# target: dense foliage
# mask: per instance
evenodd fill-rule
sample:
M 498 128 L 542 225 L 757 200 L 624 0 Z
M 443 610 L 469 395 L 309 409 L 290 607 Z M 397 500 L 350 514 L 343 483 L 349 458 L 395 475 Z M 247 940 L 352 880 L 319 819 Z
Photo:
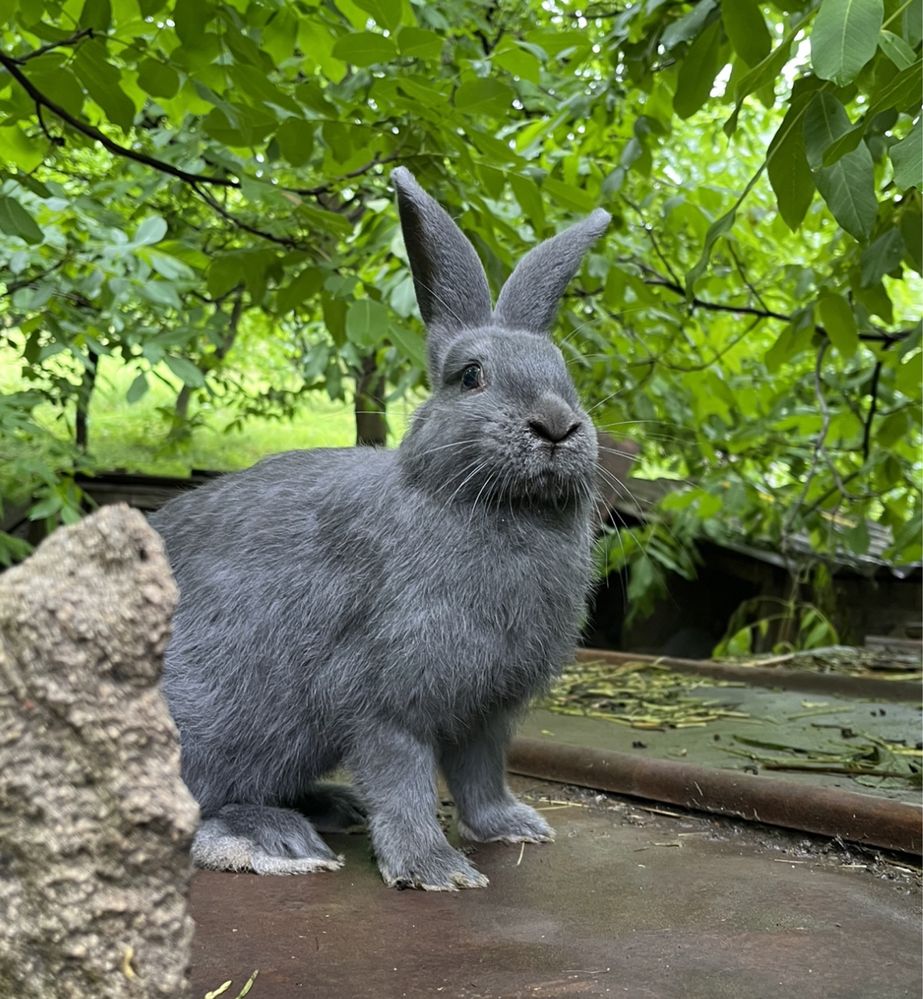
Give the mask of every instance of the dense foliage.
M 524 250 L 568 220 L 603 203 L 617 220 L 571 290 L 559 338 L 600 426 L 640 441 L 644 468 L 689 484 L 663 502 L 663 519 L 646 536 L 612 545 L 613 559 L 641 559 L 632 585 L 648 591 L 666 567 L 694 572 L 689 550 L 696 537 L 733 530 L 791 551 L 799 533 L 819 552 L 867 551 L 870 521 L 890 531 L 889 559 L 902 563 L 920 558 L 920 325 L 908 275 L 921 271 L 921 0 L 638 0 L 634 3 L 482 0 L 0 0 L 0 257 L 2 358 L 21 366 L 21 387 L 0 397 L 4 461 L 40 519 L 76 517 L 75 468 L 93 461 L 87 410 L 100 356 L 117 357 L 131 372 L 128 399 L 141 399 L 155 378 L 175 386 L 171 438 L 179 448 L 200 397 L 219 396 L 240 413 L 286 413 L 307 389 L 355 399 L 360 438 L 382 438 L 381 401 L 422 384 L 422 338 L 387 185 L 388 164 L 405 163 L 450 208 L 478 246 L 495 289 Z M 67 442 L 35 419 L 35 406 L 51 402 L 70 428 Z M 272 384 L 249 377 L 267 353 L 275 358 Z

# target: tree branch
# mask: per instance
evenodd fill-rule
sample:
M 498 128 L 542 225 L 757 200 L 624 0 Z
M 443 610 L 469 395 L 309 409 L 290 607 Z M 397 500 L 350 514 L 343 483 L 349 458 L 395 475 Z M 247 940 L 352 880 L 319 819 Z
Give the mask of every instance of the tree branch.
M 333 191 L 337 183 L 347 180 L 354 179 L 367 173 L 377 166 L 384 165 L 399 159 L 401 154 L 399 149 L 393 153 L 383 157 L 377 154 L 366 164 L 336 178 L 332 181 L 314 187 L 302 188 L 279 187 L 286 192 L 305 196 L 316 197 Z
M 91 27 L 87 27 L 64 39 L 48 43 L 23 56 L 15 58 L 15 62 L 21 65 L 48 52 L 60 47 L 68 47 L 74 45 L 85 37 L 93 38 L 95 30 Z
M 236 179 L 211 175 L 198 174 L 186 171 L 171 164 L 117 143 L 98 129 L 82 121 L 71 114 L 58 104 L 39 91 L 18 66 L 18 61 L 0 51 L 0 63 L 23 88 L 37 105 L 47 109 L 75 130 L 102 145 L 115 155 L 138 162 L 191 184 L 204 183 L 227 187 L 240 188 L 240 182 Z
M 63 146 L 65 143 L 62 137 L 52 135 L 47 126 L 44 120 L 41 104 L 36 101 L 35 106 L 38 123 L 43 133 L 51 144 L 55 146 Z
M 279 236 L 251 225 L 240 219 L 227 209 L 209 192 L 201 187 L 195 182 L 190 182 L 191 187 L 199 197 L 209 205 L 216 213 L 236 227 L 260 238 L 277 244 L 289 249 L 304 249 L 303 244 L 290 237 Z
M 877 410 L 879 381 L 882 368 L 882 363 L 880 359 L 876 364 L 872 376 L 870 390 L 870 404 L 868 413 L 865 421 L 863 433 L 862 451 L 864 461 L 868 461 L 870 448 L 870 440 L 872 424 Z
M 42 51 L 37 50 L 27 56 L 16 59 L 0 51 L 0 63 L 23 88 L 34 102 L 39 110 L 40 123 L 47 134 L 47 130 L 41 120 L 41 108 L 45 108 L 73 129 L 101 145 L 116 156 L 122 157 L 152 168 L 191 185 L 202 184 L 240 189 L 240 181 L 234 178 L 212 174 L 202 174 L 184 170 L 168 162 L 118 143 L 97 128 L 79 119 L 41 92 L 18 67 L 20 63 Z M 314 197 L 334 191 L 337 184 L 364 175 L 377 167 L 397 160 L 401 155 L 399 150 L 384 157 L 377 154 L 366 164 L 321 185 L 300 188 L 278 185 L 278 189 L 301 196 Z M 75 35 L 70 39 L 55 44 L 65 45 L 79 36 Z M 62 144 L 58 138 L 51 141 Z
M 769 309 L 743 305 L 731 305 L 703 300 L 694 296 L 689 302 L 690 308 L 699 308 L 709 311 L 749 315 L 775 319 L 787 323 L 793 320 L 792 316 Z M 914 330 L 903 330 L 893 333 L 879 331 L 858 333 L 859 339 L 865 342 L 877 342 L 889 345 L 907 338 L 912 334 Z M 647 285 L 663 287 L 682 297 L 686 298 L 686 290 L 680 284 L 661 277 L 643 279 Z M 825 328 L 819 324 L 815 326 L 815 331 L 825 337 L 830 338 Z
M 5 289 L 0 295 L 0 299 L 11 296 L 17 291 L 21 289 L 32 285 L 41 280 L 46 278 L 64 265 L 69 258 L 63 257 L 39 274 L 30 277 L 17 279 L 12 281 L 4 281 Z

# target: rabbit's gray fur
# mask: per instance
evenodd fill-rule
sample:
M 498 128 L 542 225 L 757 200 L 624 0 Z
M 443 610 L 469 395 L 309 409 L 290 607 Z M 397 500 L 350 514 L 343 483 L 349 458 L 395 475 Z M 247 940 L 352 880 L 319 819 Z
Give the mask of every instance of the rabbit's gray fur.
M 398 450 L 336 449 L 282 453 L 171 501 L 151 521 L 164 538 L 181 593 L 165 665 L 164 689 L 182 736 L 183 776 L 203 809 L 193 854 L 201 866 L 291 874 L 340 865 L 305 815 L 326 815 L 326 828 L 352 824 L 366 811 L 373 844 L 385 882 L 440 890 L 485 885 L 487 879 L 447 842 L 437 820 L 436 770 L 441 767 L 456 803 L 462 835 L 480 841 L 532 842 L 552 839 L 552 830 L 537 812 L 513 798 L 504 779 L 504 756 L 514 717 L 572 655 L 590 577 L 591 498 L 597 440 L 558 350 L 547 337 L 560 293 L 610 218 L 601 211 L 535 249 L 519 264 L 493 311 L 484 271 L 472 246 L 444 210 L 401 168 L 394 173 L 405 240 L 428 337 L 432 391 Z M 352 771 L 361 804 L 347 790 L 317 782 L 341 763 Z M 460 374 L 475 360 L 483 371 L 484 388 L 464 389 Z

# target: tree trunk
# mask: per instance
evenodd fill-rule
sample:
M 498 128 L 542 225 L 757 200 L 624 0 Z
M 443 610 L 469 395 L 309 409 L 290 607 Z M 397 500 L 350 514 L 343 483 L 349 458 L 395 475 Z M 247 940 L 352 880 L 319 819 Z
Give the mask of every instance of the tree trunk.
M 89 408 L 98 372 L 99 355 L 92 348 L 88 346 L 87 364 L 83 373 L 77 397 L 75 421 L 75 443 L 78 450 L 83 452 L 87 450 L 89 425 L 88 420 Z
M 356 440 L 357 445 L 385 446 L 387 442 L 388 426 L 386 414 L 385 393 L 385 379 L 377 369 L 374 353 L 363 358 L 359 374 L 356 380 L 355 402 Z

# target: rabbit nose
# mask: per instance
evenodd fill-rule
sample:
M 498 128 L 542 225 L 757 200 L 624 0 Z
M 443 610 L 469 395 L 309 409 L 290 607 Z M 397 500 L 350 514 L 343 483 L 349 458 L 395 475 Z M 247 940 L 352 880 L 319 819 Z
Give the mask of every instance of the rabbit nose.
M 582 425 L 570 408 L 562 403 L 557 403 L 552 405 L 546 405 L 543 412 L 534 416 L 527 421 L 528 426 L 532 433 L 539 438 L 554 444 L 560 443 L 572 436 L 579 430 Z

